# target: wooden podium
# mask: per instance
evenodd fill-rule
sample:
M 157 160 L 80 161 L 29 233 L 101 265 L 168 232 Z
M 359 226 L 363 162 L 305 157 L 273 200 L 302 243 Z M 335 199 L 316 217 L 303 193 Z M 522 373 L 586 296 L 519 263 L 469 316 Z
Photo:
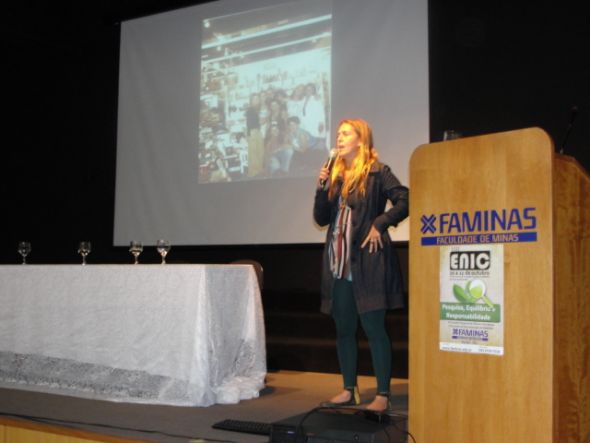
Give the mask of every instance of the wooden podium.
M 590 177 L 573 158 L 555 154 L 552 140 L 540 128 L 520 130 L 422 145 L 415 150 L 410 161 L 410 248 L 409 429 L 418 443 L 518 443 L 590 443 Z

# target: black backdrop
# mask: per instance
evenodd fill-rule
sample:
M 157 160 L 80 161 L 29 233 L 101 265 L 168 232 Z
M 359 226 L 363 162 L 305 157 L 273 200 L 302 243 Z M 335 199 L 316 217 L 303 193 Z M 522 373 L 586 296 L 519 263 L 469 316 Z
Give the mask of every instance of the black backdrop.
M 89 263 L 124 263 L 132 260 L 125 248 L 112 248 L 112 235 L 116 154 L 116 139 L 119 21 L 199 2 L 142 0 L 112 1 L 77 1 L 15 3 L 4 7 L 2 33 L 2 82 L 5 100 L 1 180 L 3 238 L 0 244 L 0 263 L 17 263 L 16 242 L 29 239 L 33 246 L 30 263 L 79 263 L 75 245 L 81 240 L 92 240 L 94 250 L 89 257 Z M 536 126 L 546 129 L 560 148 L 574 104 L 580 109 L 564 152 L 576 157 L 586 169 L 590 169 L 590 39 L 590 18 L 578 1 L 528 2 L 502 0 L 495 2 L 451 1 L 430 1 L 430 53 L 431 141 L 441 140 L 444 129 L 453 129 L 472 135 Z M 266 268 L 267 286 L 318 289 L 319 245 L 252 246 L 232 247 L 173 247 L 169 262 L 222 262 L 245 257 L 260 259 Z M 146 250 L 139 259 L 145 262 L 157 262 L 156 250 Z

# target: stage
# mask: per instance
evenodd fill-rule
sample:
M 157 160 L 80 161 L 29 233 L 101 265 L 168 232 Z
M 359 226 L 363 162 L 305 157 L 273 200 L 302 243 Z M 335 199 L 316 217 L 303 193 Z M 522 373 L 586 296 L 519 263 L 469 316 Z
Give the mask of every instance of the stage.
M 119 441 L 112 437 L 137 441 L 176 443 L 194 441 L 204 442 L 211 441 L 222 442 L 261 443 L 270 441 L 266 436 L 212 429 L 212 425 L 226 419 L 271 423 L 283 420 L 310 411 L 341 389 L 341 378 L 337 374 L 285 371 L 280 371 L 267 374 L 266 387 L 260 392 L 260 397 L 231 405 L 216 404 L 208 407 L 184 407 L 110 402 L 11 389 L 0 389 L 0 425 L 12 425 L 16 421 L 37 426 L 42 429 L 41 423 L 59 427 L 60 433 L 97 441 Z M 392 382 L 392 406 L 400 427 L 405 429 L 408 404 L 408 381 L 395 378 Z M 363 403 L 370 402 L 375 392 L 374 377 L 361 376 L 358 381 Z M 94 434 L 81 435 L 80 430 Z M 66 440 L 50 440 L 60 442 Z

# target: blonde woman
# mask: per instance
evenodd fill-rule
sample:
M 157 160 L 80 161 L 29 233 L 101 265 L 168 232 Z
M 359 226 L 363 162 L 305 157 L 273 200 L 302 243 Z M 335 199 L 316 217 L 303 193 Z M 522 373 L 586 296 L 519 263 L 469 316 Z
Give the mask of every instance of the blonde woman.
M 331 406 L 348 406 L 361 404 L 357 383 L 357 352 L 356 331 L 359 318 L 369 341 L 377 384 L 376 397 L 366 408 L 373 411 L 383 412 L 390 407 L 389 398 L 391 371 L 391 344 L 385 326 L 386 310 L 403 306 L 402 283 L 399 265 L 387 231 L 390 226 L 395 226 L 409 215 L 408 189 L 401 185 L 388 166 L 379 162 L 373 142 L 371 129 L 365 121 L 358 119 L 345 119 L 339 124 L 336 142 L 338 156 L 331 171 L 324 166 L 319 174 L 314 206 L 314 219 L 319 226 L 329 225 L 323 257 L 321 297 L 321 310 L 333 317 L 336 326 L 338 358 L 345 388 L 324 405 Z M 394 205 L 385 212 L 387 200 Z

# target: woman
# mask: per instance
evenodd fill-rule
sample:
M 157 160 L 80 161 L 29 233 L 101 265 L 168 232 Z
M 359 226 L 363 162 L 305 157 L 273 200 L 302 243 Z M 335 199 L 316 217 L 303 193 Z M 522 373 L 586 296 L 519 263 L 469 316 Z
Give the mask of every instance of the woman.
M 318 96 L 315 84 L 310 82 L 305 89 L 305 96 L 302 109 L 301 126 L 313 136 L 318 139 L 325 139 L 326 135 L 326 114 L 324 105 L 322 99 Z
M 331 171 L 325 166 L 321 169 L 314 204 L 314 219 L 319 226 L 329 225 L 323 258 L 321 311 L 332 315 L 336 324 L 338 357 L 345 389 L 326 403 L 331 406 L 344 406 L 357 405 L 361 402 L 356 382 L 357 358 L 356 330 L 359 316 L 369 342 L 374 370 L 377 380 L 377 395 L 366 408 L 373 411 L 383 411 L 388 409 L 391 372 L 391 344 L 385 328 L 385 310 L 403 306 L 401 275 L 397 258 L 391 246 L 387 228 L 398 224 L 409 215 L 408 189 L 401 184 L 388 167 L 378 161 L 370 127 L 365 121 L 358 119 L 346 119 L 340 123 L 337 133 L 337 148 L 338 156 Z M 393 205 L 389 210 L 384 211 L 388 199 Z
M 278 124 L 273 123 L 265 140 L 265 153 L 267 160 L 266 162 L 269 175 L 286 175 L 289 171 L 289 165 L 292 154 L 292 150 L 284 145 L 285 134 L 280 128 Z
M 264 142 L 262 134 L 260 114 L 261 112 L 261 102 L 260 95 L 254 92 L 250 97 L 250 104 L 246 111 L 247 140 L 248 144 L 248 177 L 256 177 L 263 171 L 264 161 Z

